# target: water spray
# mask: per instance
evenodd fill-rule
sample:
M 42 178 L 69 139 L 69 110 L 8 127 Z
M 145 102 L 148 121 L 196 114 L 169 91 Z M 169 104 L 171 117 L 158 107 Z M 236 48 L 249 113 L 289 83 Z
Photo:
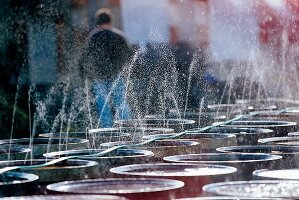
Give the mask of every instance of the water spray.
M 123 145 L 115 146 L 102 151 L 103 152 L 88 155 L 72 156 L 63 157 L 49 161 L 49 162 L 42 164 L 26 166 L 19 166 L 7 167 L 0 169 L 0 174 L 2 174 L 9 171 L 21 169 L 28 169 L 44 167 L 52 165 L 65 161 L 69 159 L 83 158 L 86 157 L 90 158 L 91 157 L 98 157 L 103 156 L 114 151 L 118 149 L 125 148 L 139 147 L 140 146 L 151 143 L 157 140 L 171 139 L 175 139 L 185 135 L 188 132 L 184 131 L 183 132 L 177 133 L 170 136 L 161 136 L 145 140 L 145 141 L 139 143 Z M 239 115 L 231 119 L 221 122 L 216 122 L 211 125 L 196 130 L 196 132 L 203 132 L 210 129 L 223 125 L 226 125 L 231 123 L 242 119 L 248 117 L 256 116 L 257 115 L 266 113 L 268 111 L 255 111 L 245 115 Z M 278 115 L 285 112 L 289 110 L 289 108 L 278 110 L 273 112 Z

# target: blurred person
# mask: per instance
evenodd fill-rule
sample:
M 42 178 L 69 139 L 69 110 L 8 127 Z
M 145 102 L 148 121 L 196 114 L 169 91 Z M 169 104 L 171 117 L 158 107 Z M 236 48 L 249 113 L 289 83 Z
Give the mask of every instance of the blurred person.
M 176 58 L 176 63 L 178 74 L 178 78 L 179 100 L 178 105 L 183 108 L 188 107 L 194 109 L 196 109 L 204 94 L 203 84 L 204 80 L 203 78 L 206 72 L 207 64 L 207 59 L 204 53 L 207 49 L 208 40 L 207 23 L 208 7 L 206 0 L 193 0 L 187 1 L 169 0 L 169 40 L 173 48 L 173 51 Z
M 275 62 L 280 63 L 281 63 L 282 56 L 282 52 L 281 52 L 283 45 L 283 32 L 284 26 L 282 21 L 282 17 L 279 11 L 276 10 L 269 5 L 268 5 L 266 1 L 264 4 L 260 5 L 260 9 L 258 17 L 259 33 L 259 40 L 262 51 L 267 57 L 271 57 Z
M 97 11 L 95 15 L 96 21 L 96 27 L 91 31 L 87 40 L 87 45 L 81 61 L 81 71 L 83 72 L 83 76 L 92 82 L 92 89 L 96 99 L 97 108 L 98 108 L 99 119 L 101 127 L 112 127 L 114 122 L 113 119 L 113 112 L 118 115 L 119 119 L 126 119 L 130 118 L 130 110 L 125 98 L 125 85 L 123 69 L 126 63 L 130 60 L 133 52 L 126 39 L 121 31 L 112 26 L 112 14 L 110 10 L 106 8 L 102 8 Z

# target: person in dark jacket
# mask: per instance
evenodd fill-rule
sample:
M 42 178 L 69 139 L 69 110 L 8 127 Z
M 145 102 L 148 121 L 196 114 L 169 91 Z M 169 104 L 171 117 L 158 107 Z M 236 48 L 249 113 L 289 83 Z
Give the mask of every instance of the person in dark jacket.
M 124 98 L 125 94 L 125 82 L 122 73 L 125 64 L 129 62 L 132 55 L 132 50 L 121 31 L 113 27 L 112 26 L 112 16 L 110 10 L 104 8 L 97 11 L 96 14 L 96 22 L 97 26 L 90 32 L 87 42 L 87 46 L 83 55 L 83 60 L 81 64 L 84 77 L 91 81 L 93 84 L 93 92 L 96 98 L 100 122 L 101 127 L 109 127 L 113 126 L 113 109 L 120 119 L 128 119 L 130 116 L 130 110 L 128 104 Z

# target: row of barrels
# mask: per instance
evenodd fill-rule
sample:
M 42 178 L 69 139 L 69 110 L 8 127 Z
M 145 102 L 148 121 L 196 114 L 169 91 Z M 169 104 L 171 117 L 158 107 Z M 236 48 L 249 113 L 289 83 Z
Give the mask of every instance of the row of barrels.
M 108 129 L 93 129 L 86 132 L 77 132 L 40 134 L 40 138 L 30 139 L 17 139 L 8 141 L 0 140 L 0 145 L 3 150 L 0 164 L 0 168 L 18 166 L 37 166 L 62 157 L 69 157 L 64 161 L 48 166 L 29 168 L 20 168 L 19 172 L 12 171 L 2 174 L 5 188 L 2 196 L 30 194 L 41 194 L 43 198 L 54 198 L 52 194 L 72 194 L 89 195 L 111 195 L 117 195 L 110 198 L 145 199 L 175 199 L 190 198 L 197 199 L 238 198 L 270 198 L 299 197 L 298 190 L 299 168 L 298 170 L 299 140 L 297 129 L 297 123 L 299 119 L 299 110 L 292 108 L 281 110 L 268 110 L 252 115 L 243 112 L 237 113 L 226 108 L 227 114 L 242 115 L 240 119 L 226 123 L 221 123 L 222 118 L 218 117 L 222 108 L 218 105 L 215 117 L 211 122 L 202 126 L 200 117 L 202 113 L 198 112 L 193 114 L 198 120 L 193 117 L 188 117 L 186 113 L 180 112 L 186 118 L 160 118 L 149 116 L 144 119 L 121 121 L 116 122 L 117 127 Z M 8 177 L 15 182 L 14 176 L 20 176 L 20 180 L 27 186 L 16 184 L 17 190 L 8 182 Z M 33 181 L 25 181 L 24 172 L 31 173 Z M 114 147 L 121 147 L 105 154 L 100 154 Z M 38 188 L 33 185 L 39 176 Z M 231 195 L 231 197 L 217 197 L 217 195 Z M 19 158 L 18 150 L 25 151 Z M 205 126 L 212 126 L 208 129 L 204 129 Z M 32 188 L 33 192 L 27 189 Z

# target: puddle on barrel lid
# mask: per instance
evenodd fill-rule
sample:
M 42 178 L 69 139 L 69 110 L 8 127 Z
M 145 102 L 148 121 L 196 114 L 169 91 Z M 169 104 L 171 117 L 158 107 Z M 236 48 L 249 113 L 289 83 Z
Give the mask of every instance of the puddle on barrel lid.
M 184 183 L 182 181 L 166 179 L 148 179 L 142 178 L 138 179 L 132 178 L 116 178 L 114 179 L 92 179 L 80 181 L 74 181 L 55 183 L 47 186 L 48 190 L 59 192 L 73 193 L 84 194 L 126 194 L 139 193 L 152 192 L 165 191 L 179 188 L 184 186 Z
M 295 197 L 299 197 L 299 181 L 268 181 L 263 180 L 259 181 L 250 181 L 246 182 L 242 181 L 231 182 L 227 182 L 212 184 L 207 185 L 203 187 L 203 190 L 214 193 L 222 195 L 229 195 L 236 196 L 236 195 L 244 197 L 280 197 L 278 198 L 285 197 L 290 198 Z
M 282 170 L 259 170 L 254 172 L 254 175 L 261 177 L 267 178 L 280 179 L 298 180 L 299 180 L 299 169 L 286 169 Z
M 217 165 L 203 165 L 181 164 L 138 164 L 136 165 L 128 165 L 112 168 L 110 171 L 117 174 L 141 175 L 148 176 L 207 176 L 214 175 L 229 174 L 235 172 L 236 172 L 236 168 L 232 167 Z

